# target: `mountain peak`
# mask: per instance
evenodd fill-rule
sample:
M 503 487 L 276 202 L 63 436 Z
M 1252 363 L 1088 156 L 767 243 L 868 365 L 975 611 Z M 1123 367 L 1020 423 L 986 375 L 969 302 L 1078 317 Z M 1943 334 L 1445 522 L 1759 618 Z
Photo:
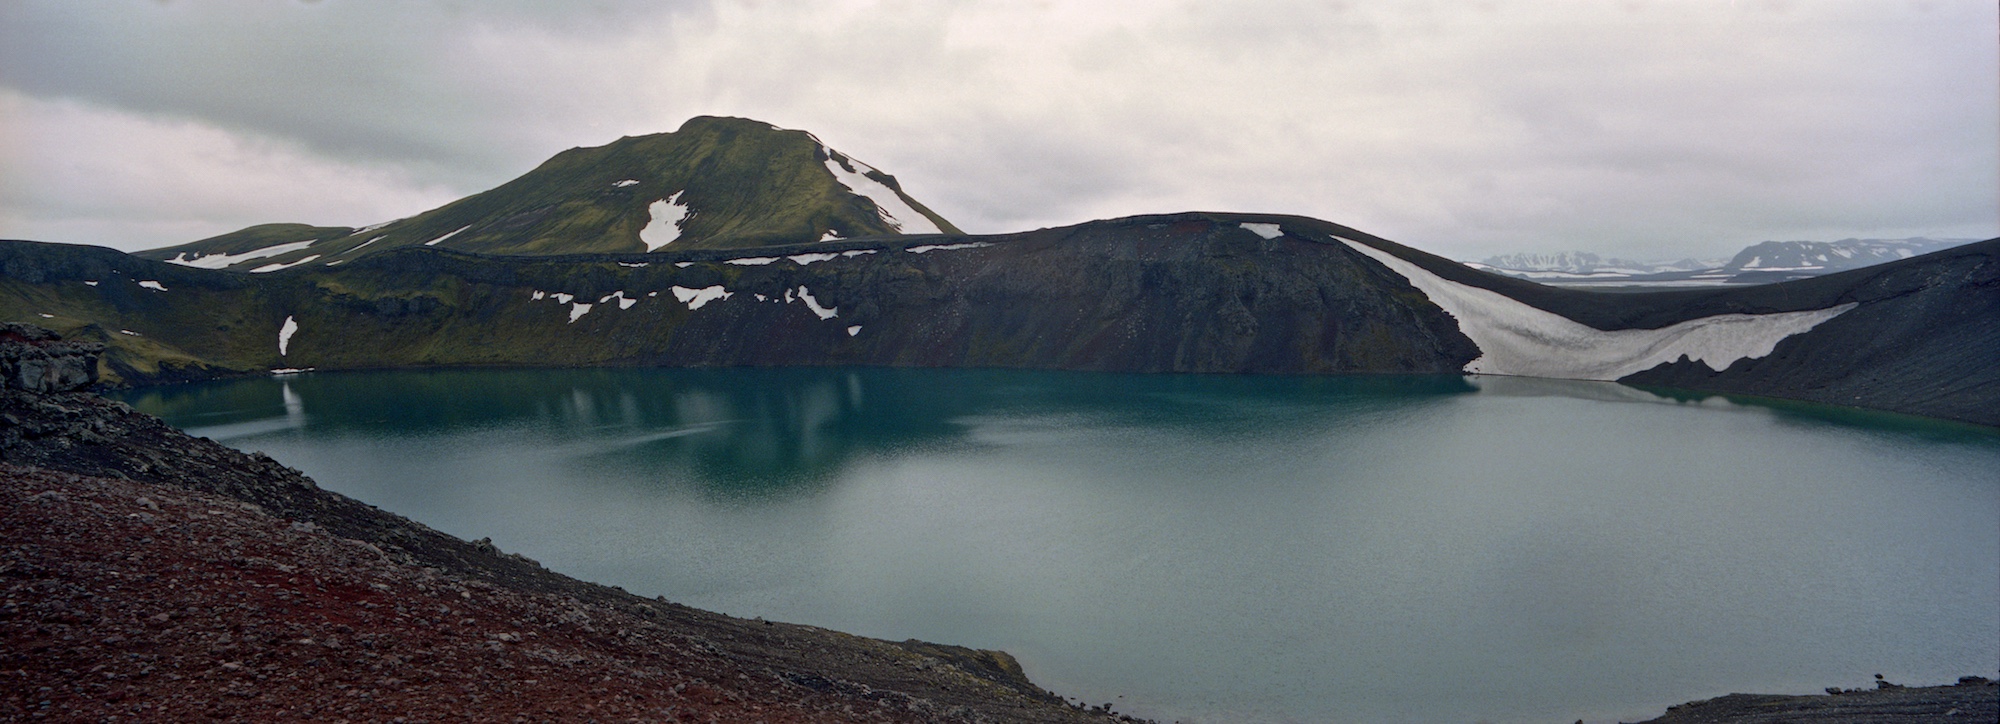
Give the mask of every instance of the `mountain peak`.
M 526 174 L 495 188 L 410 217 L 359 229 L 270 223 L 183 245 L 141 252 L 141 256 L 185 264 L 242 271 L 272 271 L 304 264 L 336 265 L 365 254 L 409 246 L 430 246 L 490 254 L 537 255 L 652 252 L 665 249 L 744 248 L 870 236 L 960 232 L 907 194 L 893 176 L 834 150 L 809 133 L 746 118 L 699 116 L 688 119 L 675 132 L 623 137 L 601 146 L 572 148 L 557 154 Z

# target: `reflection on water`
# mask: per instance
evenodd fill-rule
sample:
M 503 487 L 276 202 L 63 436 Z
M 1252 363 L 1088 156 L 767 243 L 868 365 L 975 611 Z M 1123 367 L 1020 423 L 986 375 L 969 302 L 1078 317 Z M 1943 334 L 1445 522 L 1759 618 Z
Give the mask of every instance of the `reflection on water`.
M 836 476 L 854 456 L 970 444 L 969 423 L 1025 413 L 1069 416 L 1068 427 L 1156 426 L 1218 436 L 1265 431 L 1244 422 L 1355 425 L 1413 412 L 1424 398 L 1473 392 L 1478 389 L 1459 376 L 1389 376 L 1346 378 L 1081 374 L 1058 375 L 1004 370 L 809 369 L 777 368 L 730 370 L 452 370 L 293 375 L 218 384 L 154 388 L 131 393 L 129 403 L 184 427 L 191 434 L 229 442 L 311 427 L 312 437 L 421 438 L 474 432 L 561 442 L 546 451 L 581 465 L 616 468 L 634 477 L 689 475 L 725 493 L 775 492 Z
M 1507 378 L 1151 376 L 977 370 L 768 369 L 756 370 L 487 370 L 306 375 L 134 392 L 127 401 L 195 432 L 268 453 L 335 489 L 465 538 L 488 537 L 566 573 L 733 614 L 791 620 L 892 639 L 917 638 L 1011 651 L 1039 682 L 1059 691 L 1169 721 L 1563 721 L 1649 718 L 1671 703 L 1743 690 L 1804 693 L 1871 680 L 1942 681 L 1995 669 L 2000 649 L 2000 437 L 1982 429 L 1812 406 L 1645 391 L 1613 384 Z

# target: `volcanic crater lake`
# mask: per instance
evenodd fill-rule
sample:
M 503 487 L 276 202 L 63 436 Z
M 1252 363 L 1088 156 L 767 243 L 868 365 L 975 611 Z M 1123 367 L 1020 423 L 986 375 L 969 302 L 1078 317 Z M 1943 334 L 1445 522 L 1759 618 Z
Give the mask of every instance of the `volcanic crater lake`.
M 911 638 L 1012 652 L 1038 684 L 1065 695 L 1166 721 L 1594 721 L 1656 717 L 1669 704 L 1736 691 L 1803 693 L 1872 682 L 1943 683 L 2000 667 L 2000 434 L 1981 428 L 1813 406 L 1668 398 L 1621 385 L 1491 377 L 1253 377 L 895 369 L 409 371 L 297 375 L 125 392 L 123 400 L 198 435 L 269 454 L 333 489 L 467 539 L 484 537 L 566 574 L 733 615 L 790 621 L 894 640 Z

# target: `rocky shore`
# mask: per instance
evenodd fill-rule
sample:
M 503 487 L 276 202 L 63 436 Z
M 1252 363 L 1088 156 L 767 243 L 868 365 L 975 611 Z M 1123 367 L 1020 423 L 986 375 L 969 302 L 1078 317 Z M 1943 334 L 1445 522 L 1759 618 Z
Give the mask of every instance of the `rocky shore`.
M 0 720 L 99 721 L 823 721 L 1080 722 L 1130 719 L 1071 703 L 1034 685 L 1004 652 L 868 639 L 811 627 L 728 617 L 561 576 L 482 541 L 466 542 L 318 487 L 294 469 L 181 432 L 119 403 L 63 388 L 90 382 L 81 378 L 31 391 L 12 384 L 0 391 L 0 683 Z M 0 339 L 0 359 L 46 359 L 55 339 Z
M 1731 722 L 1741 724 L 1910 724 L 1940 722 L 2000 722 L 2000 683 L 1978 676 L 1962 677 L 1956 685 L 1912 687 L 1881 681 L 1879 674 L 1876 689 L 1828 689 L 1828 694 L 1802 696 L 1735 694 L 1670 707 L 1666 715 L 1639 724 L 1694 724 L 1710 722 Z

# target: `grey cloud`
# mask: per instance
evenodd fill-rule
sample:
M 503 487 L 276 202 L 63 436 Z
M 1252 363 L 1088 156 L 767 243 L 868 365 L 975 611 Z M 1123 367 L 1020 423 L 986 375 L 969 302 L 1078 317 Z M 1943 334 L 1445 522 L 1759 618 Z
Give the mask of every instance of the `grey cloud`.
M 72 98 L 146 118 L 177 118 L 301 147 L 339 168 L 394 167 L 399 173 L 356 182 L 355 203 L 373 209 L 398 184 L 476 192 L 519 174 L 561 148 L 668 130 L 694 114 L 744 115 L 807 131 L 899 177 L 910 192 L 966 229 L 990 232 L 1192 207 L 1301 213 L 1331 219 L 1454 256 L 1573 247 L 1631 256 L 1721 253 L 1759 239 L 1924 234 L 1982 236 L 2000 232 L 2000 53 L 1990 40 L 1996 9 L 1978 4 L 1740 3 L 1741 8 L 1661 2 L 1135 3 L 896 2 L 480 3 L 321 3 L 98 5 L 38 1 L 0 5 L 0 84 L 37 98 Z M 259 222 L 298 218 L 277 208 Z

